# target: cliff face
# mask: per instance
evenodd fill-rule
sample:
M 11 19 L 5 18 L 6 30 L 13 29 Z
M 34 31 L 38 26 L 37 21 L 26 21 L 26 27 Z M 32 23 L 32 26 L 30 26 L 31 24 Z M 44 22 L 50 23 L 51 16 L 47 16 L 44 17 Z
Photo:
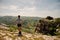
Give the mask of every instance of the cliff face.
M 59 37 L 57 36 L 49 36 L 36 33 L 30 34 L 31 33 L 22 32 L 23 36 L 19 37 L 18 35 L 18 31 L 14 32 L 10 32 L 10 31 L 3 29 L 5 28 L 0 28 L 0 40 L 60 40 L 60 35 Z M 4 27 L 2 26 L 0 26 L 0 27 Z

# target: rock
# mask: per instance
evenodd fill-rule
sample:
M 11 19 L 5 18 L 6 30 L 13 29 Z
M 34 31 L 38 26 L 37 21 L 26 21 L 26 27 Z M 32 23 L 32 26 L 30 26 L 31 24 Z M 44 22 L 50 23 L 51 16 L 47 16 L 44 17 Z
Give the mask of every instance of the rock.
M 12 38 L 8 36 L 5 36 L 4 39 L 7 40 L 12 40 Z
M 19 37 L 18 35 L 18 31 L 16 32 L 11 32 L 7 30 L 2 30 L 1 28 L 0 33 L 0 40 L 59 40 L 60 38 L 56 36 L 49 36 L 36 33 L 37 34 L 32 34 L 24 32 L 22 32 L 23 36 Z

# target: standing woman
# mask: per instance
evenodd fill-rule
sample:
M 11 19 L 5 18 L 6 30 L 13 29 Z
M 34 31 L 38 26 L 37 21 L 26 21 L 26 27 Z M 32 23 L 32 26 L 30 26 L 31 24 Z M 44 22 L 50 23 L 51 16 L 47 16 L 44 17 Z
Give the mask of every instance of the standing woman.
M 22 25 L 22 21 L 20 17 L 20 15 L 18 15 L 18 19 L 16 21 L 18 28 L 18 32 L 19 30 L 18 36 L 22 36 L 21 29 Z

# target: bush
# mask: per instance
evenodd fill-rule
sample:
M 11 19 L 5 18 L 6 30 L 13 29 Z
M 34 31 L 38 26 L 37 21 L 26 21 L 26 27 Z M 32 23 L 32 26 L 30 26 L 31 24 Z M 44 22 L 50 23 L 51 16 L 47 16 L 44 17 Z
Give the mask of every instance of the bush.
M 53 17 L 49 16 L 47 16 L 46 19 L 51 20 L 53 20 Z
M 56 18 L 55 21 L 57 24 L 60 24 L 60 18 Z
M 17 29 L 18 28 L 14 25 L 10 25 L 9 28 L 11 29 L 9 31 L 13 32 L 11 31 L 16 31 Z

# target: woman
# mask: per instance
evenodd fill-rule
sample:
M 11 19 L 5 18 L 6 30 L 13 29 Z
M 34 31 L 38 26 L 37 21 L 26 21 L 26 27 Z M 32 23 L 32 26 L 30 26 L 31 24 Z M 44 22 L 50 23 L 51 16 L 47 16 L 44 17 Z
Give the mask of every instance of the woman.
M 18 19 L 16 21 L 18 28 L 18 32 L 19 30 L 18 36 L 22 36 L 21 29 L 22 25 L 22 21 L 20 17 L 20 15 L 18 15 Z

